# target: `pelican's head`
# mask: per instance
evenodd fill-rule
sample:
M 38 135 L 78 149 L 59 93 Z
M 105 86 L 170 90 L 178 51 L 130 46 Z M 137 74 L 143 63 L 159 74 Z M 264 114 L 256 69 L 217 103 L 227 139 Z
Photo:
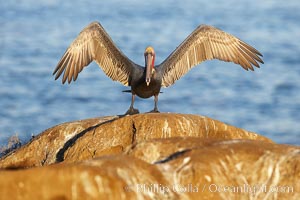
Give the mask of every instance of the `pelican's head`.
M 154 72 L 155 53 L 154 48 L 150 46 L 148 46 L 145 50 L 144 55 L 145 59 L 146 75 L 146 81 L 145 79 L 147 86 L 149 86 L 151 79 L 151 77 Z

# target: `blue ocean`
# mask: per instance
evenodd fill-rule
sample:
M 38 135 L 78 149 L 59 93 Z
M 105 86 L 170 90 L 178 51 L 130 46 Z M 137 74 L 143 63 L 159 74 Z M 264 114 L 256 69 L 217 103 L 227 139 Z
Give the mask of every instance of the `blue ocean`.
M 67 48 L 83 28 L 93 21 L 99 21 L 119 48 L 131 59 L 140 65 L 144 64 L 143 52 L 146 46 L 151 45 L 156 49 L 156 65 L 161 62 L 200 24 L 212 25 L 232 34 L 253 46 L 262 53 L 265 64 L 253 72 L 246 71 L 237 65 L 216 60 L 205 62 L 194 68 L 174 85 L 163 90 L 159 97 L 158 105 L 161 112 L 185 113 L 203 115 L 268 137 L 278 143 L 300 145 L 300 4 L 298 0 L 280 1 L 267 0 L 263 1 L 218 0 L 212 1 L 192 0 L 178 1 L 172 0 L 166 1 L 156 0 L 146 1 L 96 0 L 92 1 L 82 0 L 67 1 L 53 0 L 10 0 L 1 2 L 0 14 L 0 146 L 6 145 L 9 137 L 16 135 L 25 143 L 33 135 L 37 135 L 45 129 L 64 122 L 101 116 L 124 114 L 130 105 L 131 94 L 121 92 L 128 88 L 108 78 L 94 62 L 79 74 L 78 81 L 63 85 L 60 80 L 55 81 L 52 73 L 56 65 Z M 137 99 L 135 106 L 142 112 L 147 112 L 153 109 L 153 99 Z

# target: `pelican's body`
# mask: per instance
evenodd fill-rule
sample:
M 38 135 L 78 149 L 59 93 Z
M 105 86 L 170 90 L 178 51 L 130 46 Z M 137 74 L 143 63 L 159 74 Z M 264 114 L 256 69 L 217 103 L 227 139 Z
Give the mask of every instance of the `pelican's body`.
M 150 84 L 147 86 L 147 84 L 145 82 L 145 75 L 143 75 L 135 80 L 132 80 L 131 87 L 132 93 L 133 93 L 142 98 L 149 98 L 155 95 L 158 95 L 160 91 L 161 87 L 161 75 L 159 78 L 158 74 L 159 75 L 157 72 L 156 77 L 152 77 L 151 80 Z
M 155 94 L 159 94 L 161 87 L 162 77 L 160 73 L 156 67 L 152 67 L 151 73 L 153 73 L 151 77 L 151 79 L 149 85 L 147 85 L 146 78 L 146 71 L 147 67 L 136 66 L 134 69 L 131 76 L 132 77 L 129 84 L 131 87 L 131 92 L 142 98 L 148 98 L 154 96 Z
M 168 58 L 159 65 L 155 66 L 155 50 L 150 46 L 146 48 L 144 53 L 145 61 L 145 67 L 136 64 L 124 55 L 115 45 L 109 36 L 98 22 L 93 22 L 83 30 L 66 51 L 52 74 L 56 74 L 56 80 L 64 71 L 63 84 L 67 79 L 69 83 L 76 80 L 78 75 L 84 67 L 95 61 L 110 78 L 121 83 L 126 86 L 131 86 L 132 99 L 130 107 L 126 114 L 134 114 L 139 112 L 133 106 L 136 95 L 142 98 L 148 98 L 154 96 L 155 105 L 152 112 L 158 112 L 157 103 L 161 87 L 167 87 L 171 85 L 185 74 L 193 67 L 206 60 L 217 59 L 238 64 L 247 70 L 249 69 L 254 70 L 253 66 L 259 67 L 258 62 L 263 63 L 260 57 L 262 54 L 246 43 L 231 35 L 211 26 L 204 25 L 200 26 L 181 43 L 172 53 Z

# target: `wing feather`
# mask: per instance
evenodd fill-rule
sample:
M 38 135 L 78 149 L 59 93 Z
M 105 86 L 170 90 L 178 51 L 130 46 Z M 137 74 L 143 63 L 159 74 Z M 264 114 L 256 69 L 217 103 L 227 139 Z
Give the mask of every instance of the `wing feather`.
M 206 60 L 217 59 L 228 62 L 233 62 L 240 65 L 246 70 L 254 70 L 253 66 L 259 67 L 259 62 L 263 64 L 262 56 L 260 52 L 248 44 L 242 41 L 234 36 L 214 27 L 206 25 L 201 25 L 193 32 L 170 54 L 168 58 L 161 63 L 158 67 L 162 73 L 162 86 L 167 87 L 173 84 L 185 74 L 193 67 Z
M 118 81 L 125 85 L 129 85 L 130 76 L 133 69 L 137 65 L 129 59 L 118 49 L 109 36 L 103 28 L 99 22 L 93 22 L 81 31 L 77 38 L 74 40 L 64 54 L 54 70 L 53 75 L 56 74 L 55 79 L 58 79 L 64 71 L 64 74 L 61 82 L 64 83 L 68 80 L 68 83 L 77 79 L 79 73 L 88 65 L 93 61 L 94 61 L 100 66 L 107 76 L 114 80 L 114 81 Z
M 62 67 L 57 67 L 55 71 L 56 75 L 55 80 L 59 78 L 59 77 L 62 73 L 67 65 L 68 65 L 70 57 L 70 54 L 67 53 L 63 59 L 62 58 L 63 62 L 59 62 L 61 63 L 58 65 Z

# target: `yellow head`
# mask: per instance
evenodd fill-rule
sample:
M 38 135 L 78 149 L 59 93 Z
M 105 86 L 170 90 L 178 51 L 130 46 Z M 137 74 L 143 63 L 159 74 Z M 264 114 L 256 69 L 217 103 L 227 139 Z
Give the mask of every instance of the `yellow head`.
M 150 54 L 155 54 L 154 48 L 152 46 L 148 46 L 145 50 L 144 54 L 147 54 L 152 53 Z

